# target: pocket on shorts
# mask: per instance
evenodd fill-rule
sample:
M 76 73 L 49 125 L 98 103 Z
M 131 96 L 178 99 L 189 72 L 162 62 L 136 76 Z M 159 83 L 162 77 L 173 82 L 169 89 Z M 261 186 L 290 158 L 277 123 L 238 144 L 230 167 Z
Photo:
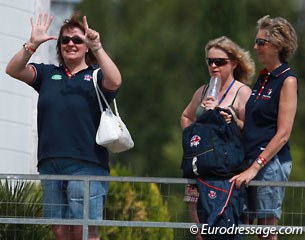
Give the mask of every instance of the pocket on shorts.
M 281 163 L 281 168 L 283 176 L 283 181 L 288 181 L 292 168 L 292 163 L 293 162 L 289 161 L 287 162 L 286 162 L 282 164 Z
M 288 179 L 290 175 L 292 167 L 292 162 L 290 161 L 286 161 L 288 162 L 281 163 L 277 155 L 273 158 L 274 161 L 271 167 L 274 171 L 274 174 L 276 174 L 274 181 L 288 181 Z
M 275 156 L 265 167 L 261 169 L 257 176 L 256 176 L 254 180 L 274 181 L 287 181 L 289 177 L 291 171 L 291 167 L 292 167 L 291 161 L 286 162 L 282 164 L 279 159 L 278 156 Z

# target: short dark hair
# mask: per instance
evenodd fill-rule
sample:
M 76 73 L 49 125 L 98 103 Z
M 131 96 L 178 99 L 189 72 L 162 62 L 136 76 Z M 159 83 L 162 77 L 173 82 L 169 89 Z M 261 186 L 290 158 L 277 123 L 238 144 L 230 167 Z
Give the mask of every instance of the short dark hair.
M 60 40 L 64 31 L 68 29 L 79 28 L 84 34 L 85 32 L 85 28 L 83 24 L 79 19 L 81 15 L 80 16 L 80 12 L 74 12 L 70 19 L 66 19 L 60 29 L 59 36 L 58 36 L 56 48 L 57 52 L 57 59 L 60 65 L 64 65 L 64 60 L 61 51 L 61 42 Z M 96 64 L 97 64 L 97 60 L 90 49 L 89 49 L 87 53 L 86 52 L 85 60 L 87 64 L 87 65 Z

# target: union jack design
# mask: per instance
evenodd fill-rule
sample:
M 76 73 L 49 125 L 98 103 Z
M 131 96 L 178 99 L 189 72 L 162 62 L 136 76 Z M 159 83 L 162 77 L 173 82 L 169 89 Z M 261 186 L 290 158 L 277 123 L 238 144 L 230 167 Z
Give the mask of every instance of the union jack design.
M 92 78 L 92 76 L 90 75 L 85 75 L 84 78 L 85 81 L 90 81 Z
M 210 191 L 208 195 L 209 198 L 211 199 L 215 199 L 217 196 L 216 192 L 211 190 Z
M 201 140 L 200 136 L 196 135 L 195 135 L 191 138 L 190 142 L 190 146 L 192 147 L 195 146 L 196 147 L 200 144 L 200 140 Z

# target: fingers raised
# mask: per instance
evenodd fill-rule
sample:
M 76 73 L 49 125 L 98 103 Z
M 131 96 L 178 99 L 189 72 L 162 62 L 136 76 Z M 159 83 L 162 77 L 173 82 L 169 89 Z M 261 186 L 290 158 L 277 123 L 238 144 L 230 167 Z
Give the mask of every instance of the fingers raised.
M 83 17 L 83 22 L 85 29 L 86 33 L 89 28 L 86 16 Z
M 37 20 L 37 25 L 41 25 L 41 22 L 42 14 L 40 13 Z
M 34 18 L 32 17 L 30 17 L 31 26 L 33 29 L 34 25 Z
M 50 16 L 50 17 L 46 23 L 46 26 L 48 30 L 53 20 L 53 16 Z
M 48 14 L 46 13 L 44 14 L 39 14 L 38 19 L 37 17 L 37 22 L 36 26 L 40 25 L 48 27 L 46 28 L 48 29 L 49 28 L 53 20 L 53 16 L 50 16 L 48 19 Z M 30 17 L 31 26 L 34 27 L 35 27 L 34 17 Z
M 36 23 L 33 17 L 30 18 L 30 20 L 32 28 L 31 36 L 31 40 L 38 47 L 40 44 L 49 40 L 54 40 L 57 38 L 54 36 L 49 36 L 47 32 L 52 22 L 53 18 L 53 17 L 48 15 L 48 13 L 40 13 L 37 18 L 37 19 Z
M 48 15 L 46 12 L 44 15 L 43 13 L 42 25 L 46 25 L 47 23 Z

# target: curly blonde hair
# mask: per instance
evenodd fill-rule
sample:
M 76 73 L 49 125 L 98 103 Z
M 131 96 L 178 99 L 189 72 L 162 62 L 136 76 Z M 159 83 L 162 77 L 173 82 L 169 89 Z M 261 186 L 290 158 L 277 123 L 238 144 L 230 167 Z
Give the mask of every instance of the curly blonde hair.
M 257 30 L 265 30 L 269 41 L 276 46 L 279 50 L 279 58 L 281 62 L 285 62 L 291 57 L 292 57 L 296 50 L 298 46 L 297 41 L 297 36 L 295 30 L 291 24 L 285 19 L 281 17 L 270 18 L 270 16 L 266 15 L 257 21 Z
M 234 69 L 233 74 L 234 78 L 238 80 L 243 83 L 250 84 L 255 71 L 255 65 L 253 60 L 251 57 L 249 52 L 243 49 L 229 38 L 225 36 L 220 37 L 209 41 L 205 47 L 205 52 L 207 57 L 207 55 L 209 50 L 214 47 L 220 49 L 226 53 L 228 55 L 229 59 L 233 60 L 237 63 L 237 67 Z

